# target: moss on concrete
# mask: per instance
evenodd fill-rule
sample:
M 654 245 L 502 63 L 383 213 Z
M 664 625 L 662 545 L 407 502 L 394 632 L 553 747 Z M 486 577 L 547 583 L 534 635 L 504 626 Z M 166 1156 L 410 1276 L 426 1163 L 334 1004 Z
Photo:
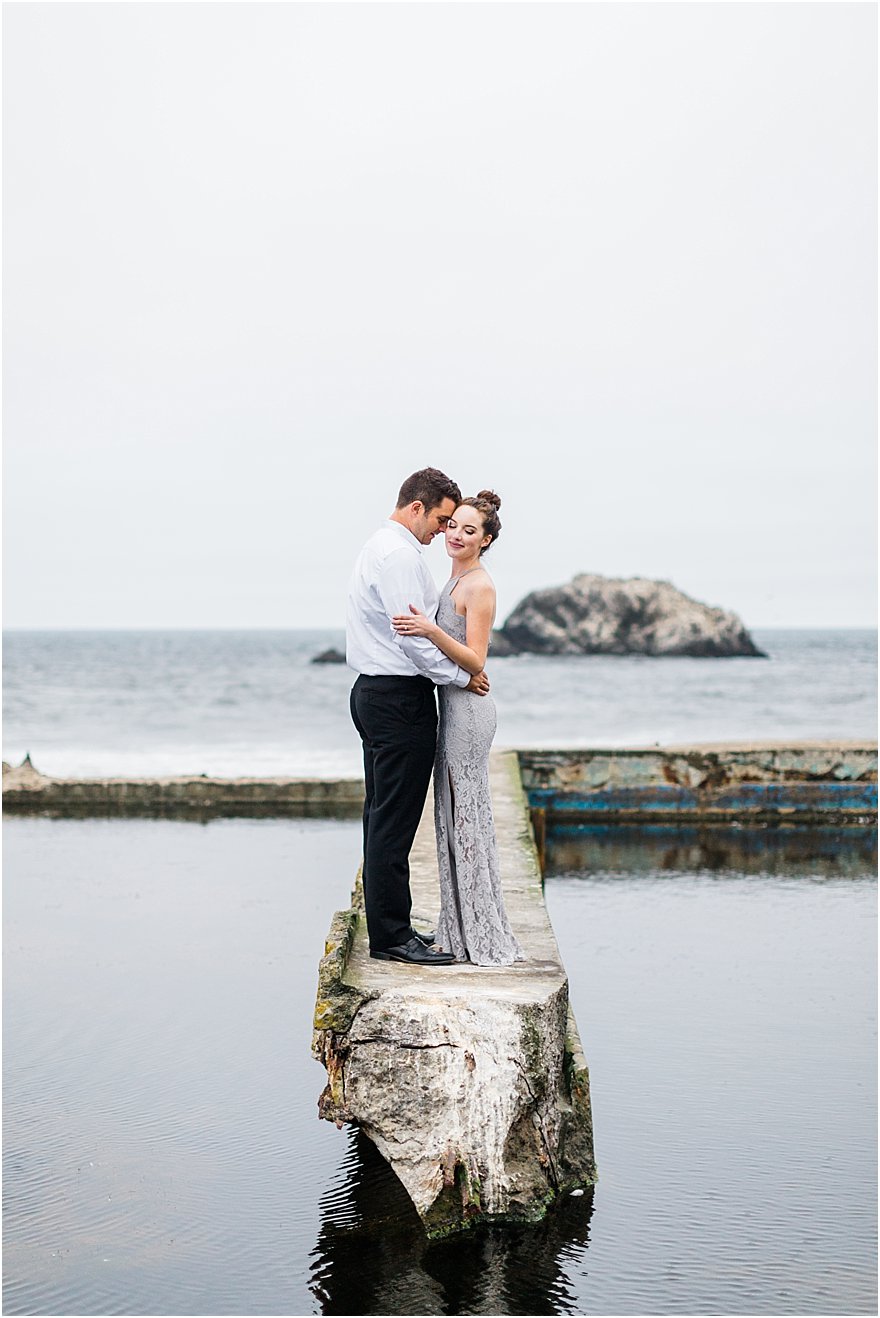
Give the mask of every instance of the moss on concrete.
M 318 967 L 318 985 L 314 1018 L 315 1031 L 333 1030 L 336 1034 L 345 1034 L 363 997 L 356 987 L 346 982 L 344 976 L 361 915 L 355 908 L 334 913 L 325 945 L 325 952 Z
M 595 1157 L 589 1069 L 581 1044 L 574 1015 L 568 1007 L 563 1064 L 563 1072 L 571 1106 L 570 1112 L 564 1113 L 560 1141 L 559 1160 L 560 1192 L 574 1188 L 585 1188 L 596 1184 L 598 1179 Z

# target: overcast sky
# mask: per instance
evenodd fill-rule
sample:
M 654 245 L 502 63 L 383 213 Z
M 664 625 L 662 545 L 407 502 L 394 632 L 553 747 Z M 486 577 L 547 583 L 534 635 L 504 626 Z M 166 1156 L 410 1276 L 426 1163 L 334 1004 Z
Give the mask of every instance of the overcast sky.
M 562 583 L 581 571 L 666 578 L 696 598 L 737 610 L 749 626 L 872 625 L 875 616 L 877 332 L 876 7 L 872 4 L 113 4 L 4 6 L 4 260 L 5 624 L 10 627 L 342 626 L 346 580 L 360 544 L 392 508 L 401 479 L 421 465 L 441 466 L 469 493 L 490 485 L 501 493 L 503 532 L 490 557 L 502 619 L 527 590 Z M 440 581 L 448 566 L 440 541 L 426 552 Z

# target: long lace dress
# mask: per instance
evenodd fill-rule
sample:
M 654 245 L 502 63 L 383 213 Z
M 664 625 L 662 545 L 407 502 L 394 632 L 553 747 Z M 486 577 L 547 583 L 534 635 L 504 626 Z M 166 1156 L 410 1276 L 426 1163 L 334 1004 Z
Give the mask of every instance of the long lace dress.
M 434 775 L 435 826 L 438 855 L 441 907 L 436 934 L 436 946 L 452 951 L 458 959 L 482 965 L 509 965 L 524 956 L 511 930 L 503 900 L 488 776 L 489 753 L 496 729 L 496 711 L 491 695 L 480 696 L 453 685 L 439 686 L 439 723 Z M 436 620 L 439 626 L 456 640 L 466 643 L 466 619 L 456 613 L 452 595 L 460 577 L 449 582 L 441 594 Z

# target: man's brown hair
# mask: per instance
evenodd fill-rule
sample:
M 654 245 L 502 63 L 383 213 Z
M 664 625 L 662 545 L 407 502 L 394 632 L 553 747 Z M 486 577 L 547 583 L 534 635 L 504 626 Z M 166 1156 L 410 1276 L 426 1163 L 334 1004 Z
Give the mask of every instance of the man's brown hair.
M 458 485 L 438 469 L 431 467 L 416 471 L 404 481 L 399 491 L 396 508 L 400 509 L 416 501 L 420 501 L 428 512 L 437 507 L 446 499 L 451 499 L 457 506 L 461 501 L 461 493 Z

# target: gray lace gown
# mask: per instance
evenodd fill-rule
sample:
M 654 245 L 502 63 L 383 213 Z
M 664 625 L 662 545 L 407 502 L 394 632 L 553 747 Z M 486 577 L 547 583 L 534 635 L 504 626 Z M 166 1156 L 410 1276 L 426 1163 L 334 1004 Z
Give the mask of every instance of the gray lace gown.
M 509 924 L 503 900 L 488 776 L 489 754 L 496 728 L 496 711 L 491 695 L 479 696 L 450 684 L 439 688 L 439 723 L 434 775 L 434 803 L 441 903 L 435 944 L 454 953 L 458 959 L 482 965 L 508 965 L 524 956 Z M 456 640 L 466 643 L 466 619 L 456 613 L 452 594 L 460 578 L 455 578 L 442 591 L 436 619 L 439 626 Z

